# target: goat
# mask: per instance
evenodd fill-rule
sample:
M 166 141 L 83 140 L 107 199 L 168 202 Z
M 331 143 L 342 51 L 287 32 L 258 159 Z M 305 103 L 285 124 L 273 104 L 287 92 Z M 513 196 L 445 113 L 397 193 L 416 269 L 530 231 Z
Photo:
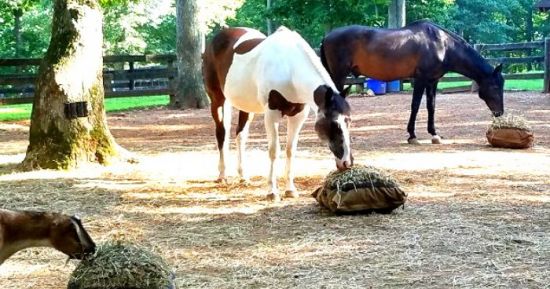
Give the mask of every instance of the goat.
M 0 209 L 0 265 L 11 256 L 20 250 L 31 247 L 52 247 L 68 255 L 70 259 L 82 259 L 85 255 L 95 253 L 95 244 L 92 239 L 82 225 L 80 219 L 76 216 L 68 216 L 60 213 L 25 211 L 16 211 Z

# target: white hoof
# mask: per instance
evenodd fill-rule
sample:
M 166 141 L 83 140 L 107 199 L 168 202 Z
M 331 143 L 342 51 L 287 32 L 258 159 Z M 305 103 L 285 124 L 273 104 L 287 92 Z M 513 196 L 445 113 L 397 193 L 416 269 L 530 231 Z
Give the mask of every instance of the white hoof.
M 441 137 L 438 135 L 434 135 L 432 138 L 431 142 L 433 143 L 431 144 L 439 144 L 443 143 L 441 141 Z
M 408 139 L 408 143 L 414 145 L 419 145 L 420 143 L 417 138 L 410 138 L 412 139 Z

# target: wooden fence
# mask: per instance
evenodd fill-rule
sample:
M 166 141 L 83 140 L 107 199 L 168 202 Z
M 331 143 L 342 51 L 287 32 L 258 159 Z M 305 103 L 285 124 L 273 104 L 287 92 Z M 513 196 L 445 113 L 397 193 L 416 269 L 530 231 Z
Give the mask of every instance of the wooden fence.
M 122 97 L 141 96 L 165 94 L 171 94 L 173 90 L 172 82 L 177 72 L 175 65 L 176 56 L 172 54 L 166 55 L 133 55 L 103 56 L 104 65 L 103 76 L 105 92 L 105 97 Z M 31 73 L 16 73 L 0 74 L 0 104 L 28 103 L 32 102 L 37 74 L 37 67 L 40 65 L 41 59 L 0 59 L 0 67 L 15 67 L 21 70 L 31 70 Z
M 134 55 L 104 56 L 104 69 L 103 74 L 106 97 L 116 97 L 139 96 L 167 94 L 173 94 L 174 89 L 173 80 L 177 72 L 175 65 L 176 56 L 172 54 L 165 55 Z M 544 79 L 544 92 L 550 92 L 550 37 L 542 41 L 519 43 L 495 44 L 477 44 L 473 47 L 483 55 L 499 53 L 518 54 L 524 54 L 529 55 L 520 57 L 502 56 L 494 57 L 490 56 L 486 58 L 491 64 L 503 63 L 504 65 L 532 63 L 544 65 L 544 73 L 531 73 L 505 74 L 504 79 Z M 38 68 L 42 59 L 0 59 L 0 69 L 8 67 L 16 68 L 21 71 L 34 71 L 30 73 L 0 73 L 0 104 L 25 103 L 32 102 Z M 471 79 L 461 76 L 444 76 L 440 82 L 451 82 L 467 81 Z M 346 84 L 355 85 L 360 85 L 364 82 L 365 78 L 349 78 Z M 448 89 L 443 92 L 452 92 L 470 90 L 471 85 Z

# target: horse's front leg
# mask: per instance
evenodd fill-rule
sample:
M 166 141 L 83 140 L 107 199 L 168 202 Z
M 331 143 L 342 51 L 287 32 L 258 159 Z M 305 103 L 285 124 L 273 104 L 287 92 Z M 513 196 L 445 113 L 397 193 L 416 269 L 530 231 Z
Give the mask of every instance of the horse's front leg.
M 293 116 L 288 118 L 287 127 L 286 159 L 285 176 L 286 182 L 285 197 L 292 198 L 298 197 L 298 193 L 294 183 L 294 172 L 292 164 L 294 159 L 294 154 L 297 148 L 298 138 L 299 133 L 308 115 L 309 111 L 309 107 L 305 106 L 303 110 L 299 113 Z
M 243 165 L 243 160 L 247 141 L 249 133 L 249 129 L 251 121 L 253 120 L 254 114 L 241 111 L 239 111 L 239 117 L 238 124 L 236 132 L 237 136 L 236 140 L 238 149 L 238 172 L 242 183 L 248 181 L 248 176 L 245 172 Z
M 436 83 L 431 84 L 426 87 L 426 93 L 427 99 L 426 105 L 428 112 L 428 121 L 427 128 L 428 132 L 432 135 L 432 144 L 441 144 L 441 137 L 436 133 L 435 124 L 435 105 L 436 99 L 437 81 Z
M 411 106 L 411 111 L 409 121 L 407 126 L 407 130 L 409 134 L 408 143 L 411 144 L 419 144 L 419 143 L 416 137 L 415 131 L 415 127 L 416 117 L 421 103 L 422 97 L 425 87 L 425 82 L 415 79 L 414 84 L 413 96 Z
M 268 179 L 269 192 L 267 196 L 268 200 L 276 201 L 280 201 L 280 195 L 277 186 L 277 179 L 276 170 L 277 158 L 279 154 L 280 150 L 278 131 L 279 122 L 282 116 L 280 111 L 276 110 L 268 110 L 265 114 L 264 119 L 266 131 L 268 139 L 268 149 L 270 161 L 270 167 Z

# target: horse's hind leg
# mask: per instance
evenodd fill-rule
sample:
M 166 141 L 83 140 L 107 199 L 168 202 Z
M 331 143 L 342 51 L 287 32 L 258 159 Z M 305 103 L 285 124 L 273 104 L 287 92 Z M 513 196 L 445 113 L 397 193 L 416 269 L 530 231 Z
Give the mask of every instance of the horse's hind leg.
M 231 122 L 231 107 L 229 103 L 223 98 L 218 98 L 212 101 L 211 108 L 211 112 L 215 123 L 216 129 L 216 136 L 219 153 L 219 165 L 218 163 L 219 176 L 217 180 L 219 182 L 226 182 L 226 176 L 225 171 L 226 167 L 225 162 L 225 158 L 228 152 L 229 148 L 229 134 Z
M 292 165 L 297 146 L 299 133 L 308 115 L 309 111 L 309 107 L 305 106 L 303 110 L 299 113 L 293 116 L 288 118 L 287 127 L 286 159 L 285 176 L 286 182 L 285 197 L 293 198 L 298 197 L 298 193 L 296 188 L 294 184 L 294 175 Z
M 427 100 L 426 105 L 428 112 L 428 121 L 427 128 L 428 132 L 432 135 L 432 144 L 441 144 L 441 137 L 436 133 L 435 122 L 435 105 L 436 99 L 437 81 L 432 84 L 427 85 L 426 90 L 426 94 Z
M 415 79 L 414 84 L 413 96 L 411 106 L 411 111 L 409 121 L 407 126 L 407 130 L 409 134 L 408 143 L 411 144 L 419 144 L 415 134 L 415 127 L 416 117 L 421 103 L 422 97 L 425 87 L 425 82 L 417 79 Z
M 248 113 L 243 111 L 239 111 L 239 117 L 238 124 L 236 132 L 237 136 L 236 140 L 237 144 L 238 152 L 238 172 L 242 182 L 248 181 L 248 177 L 245 173 L 243 166 L 243 161 L 247 139 L 248 139 L 249 131 L 250 124 L 253 119 L 254 115 L 253 113 Z
M 280 150 L 278 130 L 280 120 L 282 116 L 280 111 L 276 110 L 267 110 L 264 116 L 265 127 L 268 139 L 268 146 L 270 162 L 270 168 L 268 180 L 269 192 L 267 196 L 268 200 L 276 201 L 280 201 L 279 191 L 277 187 L 277 179 L 276 170 L 277 158 L 279 154 Z

